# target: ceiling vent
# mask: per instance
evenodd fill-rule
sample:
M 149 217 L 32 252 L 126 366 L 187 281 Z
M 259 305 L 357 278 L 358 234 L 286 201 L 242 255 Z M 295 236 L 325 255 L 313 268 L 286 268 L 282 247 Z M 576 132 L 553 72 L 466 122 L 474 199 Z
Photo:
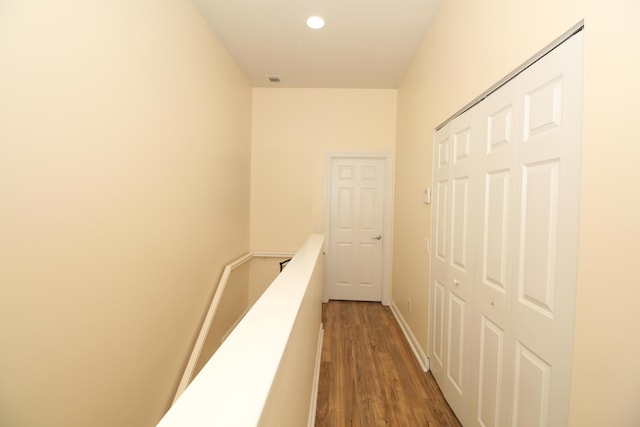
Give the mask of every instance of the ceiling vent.
M 267 75 L 266 77 L 269 82 L 272 83 L 280 83 L 281 81 L 281 80 L 280 76 L 276 75 Z

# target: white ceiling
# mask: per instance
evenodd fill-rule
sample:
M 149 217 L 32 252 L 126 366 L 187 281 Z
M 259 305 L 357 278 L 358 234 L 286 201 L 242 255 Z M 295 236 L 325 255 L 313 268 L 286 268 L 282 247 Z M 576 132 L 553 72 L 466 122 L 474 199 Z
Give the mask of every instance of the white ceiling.
M 428 26 L 442 0 L 194 0 L 218 38 L 234 58 L 254 87 L 396 88 L 423 40 Z M 319 30 L 310 30 L 305 23 L 310 15 L 320 15 L 326 20 L 326 26 Z M 279 75 L 282 83 L 268 83 L 266 75 Z

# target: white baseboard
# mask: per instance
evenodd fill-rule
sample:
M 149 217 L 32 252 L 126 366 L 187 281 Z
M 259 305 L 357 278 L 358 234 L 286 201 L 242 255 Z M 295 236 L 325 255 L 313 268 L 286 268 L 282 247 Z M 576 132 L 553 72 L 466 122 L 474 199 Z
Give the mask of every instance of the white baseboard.
M 322 351 L 323 339 L 324 331 L 323 326 L 321 323 L 318 336 L 318 340 L 315 367 L 310 406 L 309 413 L 308 423 L 308 427 L 314 427 L 315 425 L 316 414 L 319 383 L 320 372 Z
M 413 352 L 422 368 L 426 372 L 430 370 L 429 364 L 429 360 L 422 350 L 416 338 L 410 328 L 408 324 L 403 317 L 401 313 L 397 307 L 394 301 L 392 301 L 390 306 L 393 313 L 409 344 L 413 351 Z

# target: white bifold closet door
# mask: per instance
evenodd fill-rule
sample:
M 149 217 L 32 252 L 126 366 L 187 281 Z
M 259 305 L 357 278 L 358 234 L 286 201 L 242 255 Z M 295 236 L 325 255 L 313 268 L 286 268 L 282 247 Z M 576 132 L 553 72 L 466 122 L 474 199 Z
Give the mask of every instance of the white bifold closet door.
M 470 110 L 437 133 L 435 142 L 434 219 L 434 248 L 432 258 L 432 286 L 431 293 L 433 300 L 432 324 L 431 369 L 455 414 L 463 413 L 471 385 L 469 376 L 471 359 L 467 355 L 470 351 L 469 331 L 473 328 L 470 309 L 473 305 L 473 288 L 475 269 L 475 253 L 476 239 L 473 234 L 477 226 L 477 208 L 480 183 L 475 160 L 477 150 L 473 146 L 478 124 Z
M 451 407 L 465 426 L 562 426 L 568 424 L 578 245 L 583 72 L 582 35 L 580 31 L 478 104 L 436 132 L 434 144 L 434 195 L 433 248 L 431 262 L 430 367 Z

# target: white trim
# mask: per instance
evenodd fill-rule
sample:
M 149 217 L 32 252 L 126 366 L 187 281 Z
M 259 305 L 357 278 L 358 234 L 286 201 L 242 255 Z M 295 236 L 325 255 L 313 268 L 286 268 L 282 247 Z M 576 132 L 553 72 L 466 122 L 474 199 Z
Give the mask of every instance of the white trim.
M 308 427 L 314 427 L 315 423 L 317 406 L 317 399 L 318 395 L 320 374 L 323 340 L 324 332 L 323 325 L 321 322 L 318 336 L 318 340 L 315 367 L 312 388 L 308 422 Z
M 250 260 L 253 256 L 254 255 L 250 252 L 230 263 L 225 267 L 225 271 L 223 272 L 223 276 L 226 272 L 226 274 L 230 274 L 230 272 L 234 270 L 245 262 Z M 228 271 L 227 269 L 228 266 Z
M 259 251 L 255 251 L 251 253 L 253 257 L 279 258 L 289 258 L 293 257 L 296 253 L 284 252 L 273 252 Z
M 391 304 L 391 309 L 411 348 L 412 348 L 413 352 L 422 368 L 426 373 L 430 369 L 428 357 L 424 353 L 415 336 L 412 332 L 408 324 L 403 317 L 401 313 L 393 300 Z
M 382 152 L 328 152 L 326 156 L 325 167 L 324 225 L 325 243 L 325 253 L 329 247 L 331 239 L 330 208 L 331 186 L 331 167 L 333 159 L 382 159 L 385 163 L 383 222 L 382 243 L 383 247 L 382 274 L 382 294 L 381 301 L 382 305 L 389 306 L 391 303 L 391 269 L 392 247 L 392 217 L 393 195 L 393 181 L 394 155 L 392 152 L 384 151 Z M 327 278 L 331 276 L 327 272 L 329 262 L 324 262 L 323 302 L 328 302 L 326 287 Z

